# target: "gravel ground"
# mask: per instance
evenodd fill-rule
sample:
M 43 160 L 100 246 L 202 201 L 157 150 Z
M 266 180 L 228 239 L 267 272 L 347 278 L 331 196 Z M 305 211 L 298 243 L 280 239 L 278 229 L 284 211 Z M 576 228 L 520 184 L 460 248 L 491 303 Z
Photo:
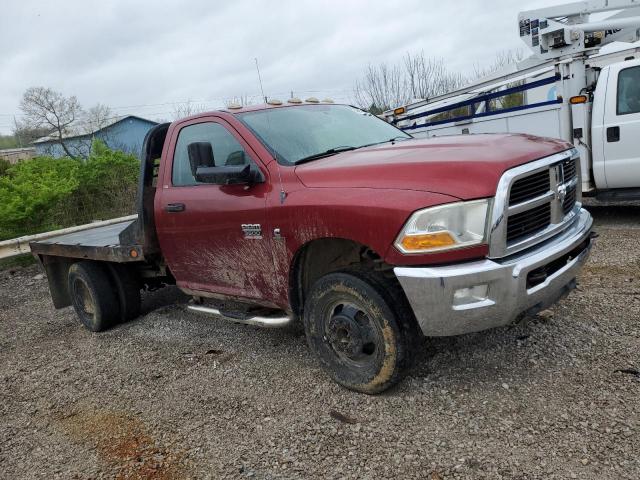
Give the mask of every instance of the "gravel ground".
M 0 478 L 59 478 L 253 478 L 262 479 L 353 478 L 630 479 L 640 479 L 640 401 L 640 354 L 640 206 L 611 207 L 593 206 L 599 238 L 578 290 L 557 306 L 523 325 L 453 338 L 428 340 L 425 357 L 399 388 L 375 397 L 348 392 L 330 381 L 309 354 L 301 330 L 268 331 L 197 315 L 184 310 L 185 299 L 173 288 L 145 296 L 145 314 L 138 320 L 97 335 L 80 328 L 71 309 L 53 310 L 46 285 L 36 266 L 0 273 Z

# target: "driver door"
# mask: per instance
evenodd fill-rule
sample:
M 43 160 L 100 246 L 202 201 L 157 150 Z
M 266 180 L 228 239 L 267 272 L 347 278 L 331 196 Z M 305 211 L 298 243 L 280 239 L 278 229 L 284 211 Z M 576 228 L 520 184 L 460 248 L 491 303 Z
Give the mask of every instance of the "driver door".
M 156 199 L 156 220 L 160 244 L 170 269 L 180 287 L 192 290 L 249 298 L 269 298 L 272 289 L 274 272 L 270 236 L 261 230 L 266 228 L 266 199 L 269 182 L 268 173 L 249 146 L 232 127 L 220 119 L 205 120 L 199 119 L 186 124 L 178 131 L 174 151 L 169 151 L 167 158 L 172 158 L 171 165 L 165 167 L 163 187 Z M 252 164 L 262 172 L 265 182 L 252 185 L 220 185 L 196 182 L 191 168 L 187 147 L 194 142 L 210 142 L 214 156 L 214 168 L 233 165 Z

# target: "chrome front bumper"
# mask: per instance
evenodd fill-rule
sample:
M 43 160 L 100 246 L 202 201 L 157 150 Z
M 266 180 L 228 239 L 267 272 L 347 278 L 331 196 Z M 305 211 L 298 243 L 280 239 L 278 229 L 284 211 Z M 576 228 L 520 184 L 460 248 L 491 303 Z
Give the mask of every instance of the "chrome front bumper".
M 510 324 L 525 314 L 533 314 L 553 304 L 575 287 L 576 276 L 589 255 L 592 219 L 589 213 L 582 209 L 572 226 L 556 237 L 541 244 L 528 251 L 514 255 L 504 260 L 483 260 L 447 266 L 429 267 L 395 267 L 394 271 L 411 305 L 419 325 L 426 336 L 448 336 L 462 334 Z M 462 304 L 459 299 L 454 300 L 454 293 L 477 286 L 482 289 L 487 285 L 486 294 Z

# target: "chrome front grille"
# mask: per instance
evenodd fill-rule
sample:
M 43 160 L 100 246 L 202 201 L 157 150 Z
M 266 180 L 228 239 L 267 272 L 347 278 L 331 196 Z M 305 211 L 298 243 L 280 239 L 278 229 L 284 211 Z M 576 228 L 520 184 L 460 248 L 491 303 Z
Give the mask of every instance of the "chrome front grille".
M 536 198 L 540 195 L 550 191 L 550 171 L 547 169 L 515 181 L 510 190 L 509 204 L 512 205 Z
M 507 227 L 507 242 L 513 242 L 524 237 L 527 237 L 545 229 L 549 225 L 551 209 L 549 203 L 544 204 L 522 212 L 513 215 L 509 217 Z
M 577 172 L 577 159 L 573 158 L 565 161 L 561 165 L 563 170 L 563 174 L 565 179 L 569 179 L 575 177 Z
M 490 244 L 490 257 L 495 258 L 503 257 L 532 246 L 564 230 L 575 218 L 580 208 L 579 176 L 580 172 L 577 152 L 573 149 L 507 171 L 500 180 L 493 210 Z
M 565 200 L 563 202 L 563 213 L 566 215 L 570 213 L 573 209 L 576 203 L 577 197 L 577 186 L 573 185 L 575 186 L 568 187 Z

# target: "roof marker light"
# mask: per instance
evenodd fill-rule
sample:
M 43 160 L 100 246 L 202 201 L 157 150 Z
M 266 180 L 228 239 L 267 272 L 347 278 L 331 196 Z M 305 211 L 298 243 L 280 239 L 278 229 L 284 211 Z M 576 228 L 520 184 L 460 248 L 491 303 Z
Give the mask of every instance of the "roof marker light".
M 328 103 L 333 104 L 334 102 L 334 100 L 329 98 L 326 98 L 321 101 L 324 103 Z
M 277 99 L 269 99 L 267 102 L 267 104 L 272 105 L 282 105 L 282 101 Z
M 288 98 L 287 102 L 293 104 L 299 104 L 303 103 L 301 99 L 296 97 L 293 97 L 289 99 Z
M 308 103 L 320 103 L 318 99 L 315 97 L 310 97 L 305 100 Z
M 243 107 L 242 105 L 235 103 L 231 103 L 227 105 L 228 110 L 229 109 L 234 110 L 242 109 Z
M 393 112 L 395 116 L 396 115 L 401 115 L 405 113 L 405 107 L 397 107 L 399 108 L 395 108 Z

